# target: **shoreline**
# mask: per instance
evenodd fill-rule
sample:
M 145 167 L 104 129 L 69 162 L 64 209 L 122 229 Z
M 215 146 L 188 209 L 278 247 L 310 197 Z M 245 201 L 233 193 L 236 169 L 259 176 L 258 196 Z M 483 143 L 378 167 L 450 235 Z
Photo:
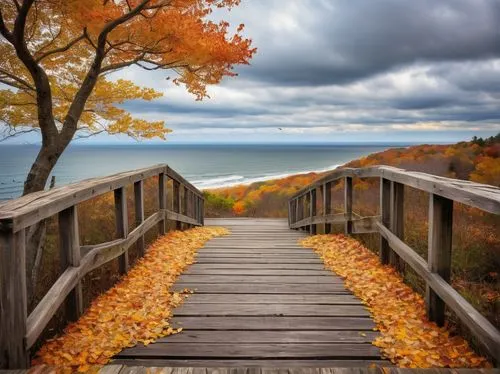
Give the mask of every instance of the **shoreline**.
M 297 171 L 277 174 L 272 174 L 256 177 L 245 177 L 236 175 L 232 175 L 227 177 L 221 177 L 209 179 L 209 180 L 216 180 L 229 181 L 226 183 L 214 184 L 205 186 L 200 184 L 204 183 L 202 180 L 196 181 L 191 182 L 194 186 L 203 191 L 215 190 L 239 186 L 248 186 L 254 183 L 267 181 L 281 179 L 293 176 L 304 175 L 312 173 L 317 173 L 315 174 L 323 173 L 334 170 L 343 165 L 339 164 L 335 164 L 321 169 Z M 241 182 L 240 179 L 244 179 Z M 233 180 L 232 182 L 229 180 Z

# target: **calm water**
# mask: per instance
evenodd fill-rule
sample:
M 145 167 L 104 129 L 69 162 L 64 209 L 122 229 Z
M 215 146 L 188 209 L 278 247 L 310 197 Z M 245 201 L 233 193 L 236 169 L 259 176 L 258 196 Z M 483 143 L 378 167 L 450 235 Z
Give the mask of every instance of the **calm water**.
M 199 188 L 209 188 L 255 182 L 307 171 L 325 171 L 364 155 L 401 145 L 249 145 L 180 145 L 172 144 L 156 145 L 135 144 L 131 145 L 72 145 L 62 156 L 53 173 L 56 177 L 56 185 L 61 185 L 87 178 L 107 175 L 136 168 L 145 167 L 159 163 L 167 163 Z M 21 194 L 24 179 L 38 151 L 38 145 L 8 145 L 2 144 L 0 148 L 0 200 L 14 198 Z

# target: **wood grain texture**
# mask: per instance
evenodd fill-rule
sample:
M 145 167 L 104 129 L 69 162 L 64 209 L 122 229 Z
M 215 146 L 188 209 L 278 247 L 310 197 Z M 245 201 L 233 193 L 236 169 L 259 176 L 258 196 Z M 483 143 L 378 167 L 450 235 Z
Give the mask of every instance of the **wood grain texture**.
M 200 250 L 195 262 L 178 279 L 171 290 L 180 291 L 187 288 L 195 291 L 173 313 L 172 326 L 184 328 L 181 333 L 163 338 L 153 344 L 126 349 L 116 356 L 117 360 L 137 360 L 141 362 L 161 362 L 166 365 L 190 365 L 195 362 L 201 365 L 231 366 L 252 362 L 276 362 L 281 357 L 297 366 L 301 361 L 347 362 L 351 360 L 365 363 L 369 360 L 381 361 L 380 353 L 370 342 L 378 335 L 373 330 L 374 324 L 365 306 L 345 288 L 342 279 L 324 268 L 323 263 L 311 249 L 301 247 L 297 241 L 305 235 L 288 230 L 288 220 L 250 219 L 215 219 L 206 223 L 229 227 L 231 235 L 217 238 L 210 241 Z M 305 211 L 309 212 L 313 204 L 303 202 Z

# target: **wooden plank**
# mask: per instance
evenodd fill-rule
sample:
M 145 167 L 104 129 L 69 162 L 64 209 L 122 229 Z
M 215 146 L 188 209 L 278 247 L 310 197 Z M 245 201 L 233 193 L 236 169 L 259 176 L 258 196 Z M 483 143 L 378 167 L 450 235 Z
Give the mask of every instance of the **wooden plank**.
M 69 267 L 80 267 L 80 256 L 79 233 L 77 207 L 74 206 L 61 211 L 58 216 L 60 247 L 60 264 L 61 272 L 63 272 Z M 74 287 L 67 296 L 65 304 L 65 313 L 67 320 L 74 322 L 83 314 L 83 298 L 81 281 L 77 281 Z
M 181 210 L 181 186 L 179 182 L 179 181 L 174 179 L 173 182 L 173 203 L 172 210 L 180 215 L 182 215 Z M 175 220 L 176 222 L 176 229 L 179 230 L 181 229 L 181 223 L 179 220 Z
M 323 192 L 323 199 L 324 215 L 325 217 L 330 214 L 332 213 L 331 199 L 332 195 L 332 182 L 328 182 L 323 184 L 324 187 Z M 332 225 L 329 223 L 325 223 L 325 232 L 326 234 L 331 233 L 332 229 Z
M 185 289 L 193 290 L 197 293 L 219 293 L 242 294 L 302 294 L 306 293 L 313 294 L 348 293 L 342 283 L 332 284 L 309 284 L 305 283 L 301 284 L 294 283 L 280 284 L 269 284 L 253 283 L 249 284 L 241 283 L 236 286 L 230 284 L 214 283 L 182 283 L 178 282 L 172 286 L 172 290 L 177 291 L 181 291 Z
M 361 305 L 360 300 L 351 294 L 316 294 L 312 295 L 308 294 L 272 294 L 274 295 L 263 294 L 200 294 L 196 293 L 189 296 L 185 303 L 194 304 L 200 303 L 207 304 L 211 303 L 216 304 L 268 304 L 272 303 L 287 304 L 329 305 L 339 305 L 343 304 L 352 305 Z
M 380 202 L 381 220 L 382 224 L 386 227 L 390 227 L 390 203 L 391 183 L 388 179 L 382 178 L 380 180 Z M 390 257 L 390 247 L 388 242 L 386 238 L 382 236 L 380 239 L 380 250 L 379 254 L 380 260 L 382 264 L 388 264 Z
M 0 212 L 0 227 L 5 219 L 10 220 L 14 231 L 30 226 L 42 220 L 50 217 L 69 207 L 103 194 L 117 189 L 140 180 L 157 175 L 165 169 L 165 165 L 164 164 L 117 174 L 106 177 L 89 179 L 75 183 L 51 189 L 37 194 L 33 197 L 29 195 L 14 200 L 5 204 Z
M 411 187 L 434 194 L 495 214 L 500 214 L 500 188 L 473 182 L 441 177 L 419 172 L 408 171 L 388 166 L 377 166 L 358 169 L 350 168 L 337 169 L 300 190 L 290 198 L 293 198 L 303 195 L 312 188 L 315 188 L 328 181 L 333 181 L 347 176 L 363 178 L 372 177 L 377 177 L 404 184 Z
M 158 192 L 159 210 L 167 210 L 167 194 L 168 192 L 166 187 L 168 182 L 168 176 L 164 173 L 160 173 L 158 179 Z M 166 232 L 167 222 L 167 218 L 165 214 L 165 218 L 158 223 L 158 231 L 159 235 L 164 235 Z
M 198 254 L 208 255 L 209 254 L 217 254 L 248 255 L 270 254 L 279 255 L 285 255 L 283 256 L 298 254 L 308 254 L 313 253 L 310 249 L 300 248 L 244 248 L 232 247 L 220 248 L 211 247 L 207 248 L 203 248 L 198 251 Z
M 127 238 L 129 229 L 127 207 L 126 188 L 122 187 L 114 191 L 115 215 L 116 238 Z M 129 267 L 128 254 L 128 250 L 124 250 L 123 254 L 120 255 L 119 260 L 119 271 L 121 275 L 127 272 Z
M 233 359 L 240 358 L 302 358 L 331 359 L 335 358 L 342 359 L 358 358 L 365 359 L 380 359 L 380 352 L 378 348 L 370 344 L 335 343 L 295 344 L 274 344 L 270 343 L 250 344 L 219 344 L 213 345 L 201 343 L 181 344 L 155 343 L 145 347 L 140 345 L 126 349 L 119 354 L 119 357 L 162 358 L 172 357 L 173 358 L 220 358 L 225 357 Z
M 344 231 L 347 236 L 352 233 L 352 217 L 353 195 L 353 181 L 352 177 L 346 176 L 344 179 L 344 211 L 346 218 Z
M 331 316 L 369 317 L 370 315 L 365 306 L 361 305 L 337 305 L 333 307 L 330 305 L 314 305 L 314 306 L 299 304 L 236 304 L 229 306 L 225 304 L 194 304 L 186 303 L 175 309 L 174 314 L 177 316 L 292 316 L 326 317 Z
M 312 220 L 312 217 L 316 216 L 317 210 L 317 189 L 315 188 L 310 190 L 309 202 L 309 206 L 310 210 L 309 214 Z M 309 232 L 311 235 L 315 235 L 317 231 L 317 228 L 315 224 L 311 224 L 309 228 Z
M 400 183 L 395 182 L 391 182 L 390 207 L 390 226 L 391 230 L 396 236 L 404 241 L 404 185 Z M 391 265 L 395 267 L 401 274 L 404 270 L 404 263 L 394 251 L 390 251 L 389 257 L 389 261 Z
M 15 233 L 8 231 L 0 230 L 0 319 L 1 323 L 0 330 L 0 368 L 10 369 L 29 368 L 29 353 L 25 343 L 27 308 L 26 281 L 26 250 L 25 246 L 26 240 L 25 230 L 23 229 Z
M 429 226 L 428 249 L 428 261 L 429 271 L 438 274 L 445 282 L 449 283 L 451 274 L 452 229 L 453 227 L 453 201 L 436 195 L 430 195 L 429 210 Z M 428 284 L 426 292 L 426 301 L 427 313 L 430 320 L 436 322 L 440 327 L 445 323 L 445 303 L 432 289 Z
M 384 367 L 386 371 L 392 365 L 389 361 L 381 360 L 314 360 L 302 359 L 298 360 L 254 359 L 247 360 L 221 359 L 204 359 L 206 360 L 194 359 L 185 360 L 179 359 L 119 359 L 113 360 L 113 363 L 125 365 L 139 365 L 172 370 L 172 367 L 185 366 L 206 370 L 206 373 L 200 374 L 235 374 L 234 368 L 244 368 L 247 370 L 245 374 L 261 374 L 261 370 L 265 368 L 293 368 L 296 370 L 299 368 L 305 368 L 303 373 L 288 369 L 291 374 L 381 374 L 380 369 L 370 367 Z M 487 371 L 479 373 L 473 370 L 469 372 L 458 369 L 448 370 L 438 373 L 440 374 L 499 374 L 497 370 L 491 369 Z M 413 373 L 409 372 L 403 374 L 419 374 L 416 370 Z M 349 372 L 347 368 L 353 368 L 353 372 Z M 312 368 L 317 368 L 318 372 L 312 371 Z M 335 368 L 341 369 L 341 371 L 335 372 Z M 360 368 L 365 368 L 365 372 L 361 372 Z M 164 374 L 174 374 L 169 371 Z
M 286 270 L 290 269 L 303 270 L 325 270 L 324 265 L 319 263 L 311 264 L 295 264 L 273 263 L 269 264 L 255 263 L 249 263 L 241 264 L 237 265 L 233 263 L 196 263 L 192 265 L 187 269 L 195 268 L 210 269 L 238 269 L 242 270 L 255 269 L 260 270 L 269 269 Z
M 135 215 L 135 219 L 136 227 L 140 226 L 144 221 L 144 183 L 142 179 L 134 183 L 134 199 Z M 140 257 L 144 256 L 145 250 L 145 239 L 143 234 L 136 242 L 136 246 Z
M 281 275 L 279 276 L 269 275 L 251 276 L 243 275 L 181 275 L 178 279 L 178 283 L 208 283 L 215 284 L 219 283 L 226 284 L 233 284 L 233 285 L 241 283 L 250 284 L 255 284 L 255 283 L 271 285 L 276 283 L 281 284 L 339 284 L 343 284 L 342 278 L 331 276 L 332 277 L 318 276 L 289 276 Z
M 197 267 L 194 265 L 182 274 L 189 275 L 239 275 L 244 276 L 248 275 L 252 276 L 271 275 L 279 276 L 277 275 L 290 276 L 326 276 L 330 277 L 334 274 L 328 270 L 308 270 L 294 269 L 296 270 L 288 269 L 239 269 L 207 269 L 203 267 Z
M 107 365 L 99 369 L 98 373 L 101 374 L 119 374 L 123 367 L 122 365 Z
M 326 331 L 322 330 L 302 331 L 244 331 L 236 330 L 222 331 L 192 330 L 186 330 L 181 333 L 158 339 L 157 342 L 173 344 L 180 343 L 226 343 L 231 342 L 235 344 L 246 343 L 273 343 L 277 344 L 294 343 L 370 343 L 380 334 L 372 331 Z
M 201 259 L 197 260 L 197 263 L 224 263 L 243 264 L 247 263 L 262 264 L 322 264 L 322 262 L 319 258 L 315 259 L 311 258 L 285 258 L 287 259 L 279 258 L 247 258 L 241 259 L 237 258 L 205 259 Z
M 256 258 L 265 259 L 279 259 L 283 260 L 285 258 L 292 259 L 318 259 L 317 255 L 311 252 L 307 253 L 304 249 L 303 253 L 290 253 L 285 255 L 281 254 L 271 253 L 212 253 L 205 253 L 201 252 L 195 257 L 198 259 L 214 259 L 237 258 L 243 260 Z
M 167 210 L 166 215 L 168 219 L 169 220 L 173 220 L 179 223 L 186 223 L 195 226 L 200 226 L 199 222 L 198 222 L 194 219 L 173 211 Z

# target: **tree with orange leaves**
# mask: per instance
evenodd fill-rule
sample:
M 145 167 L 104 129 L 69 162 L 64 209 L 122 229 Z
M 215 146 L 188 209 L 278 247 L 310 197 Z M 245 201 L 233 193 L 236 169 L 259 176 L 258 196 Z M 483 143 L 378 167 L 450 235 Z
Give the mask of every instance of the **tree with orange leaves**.
M 152 100 L 162 95 L 156 90 L 140 87 L 128 80 L 109 80 L 109 74 L 133 65 L 147 70 L 174 70 L 178 75 L 174 83 L 183 85 L 200 100 L 207 96 L 206 85 L 219 83 L 224 76 L 234 76 L 233 65 L 248 63 L 255 51 L 251 46 L 251 41 L 240 36 L 244 25 L 239 26 L 235 34 L 230 35 L 228 22 L 214 23 L 207 18 L 215 8 L 230 8 L 238 5 L 241 0 L 4 0 L 0 6 L 0 53 L 0 83 L 7 88 L 0 89 L 0 118 L 6 137 L 32 131 L 40 131 L 42 138 L 42 145 L 25 181 L 24 194 L 44 189 L 49 175 L 62 153 L 77 135 L 89 136 L 101 132 L 127 134 L 135 138 L 164 138 L 169 131 L 162 121 L 150 122 L 134 117 L 117 105 L 127 100 L 136 99 Z

